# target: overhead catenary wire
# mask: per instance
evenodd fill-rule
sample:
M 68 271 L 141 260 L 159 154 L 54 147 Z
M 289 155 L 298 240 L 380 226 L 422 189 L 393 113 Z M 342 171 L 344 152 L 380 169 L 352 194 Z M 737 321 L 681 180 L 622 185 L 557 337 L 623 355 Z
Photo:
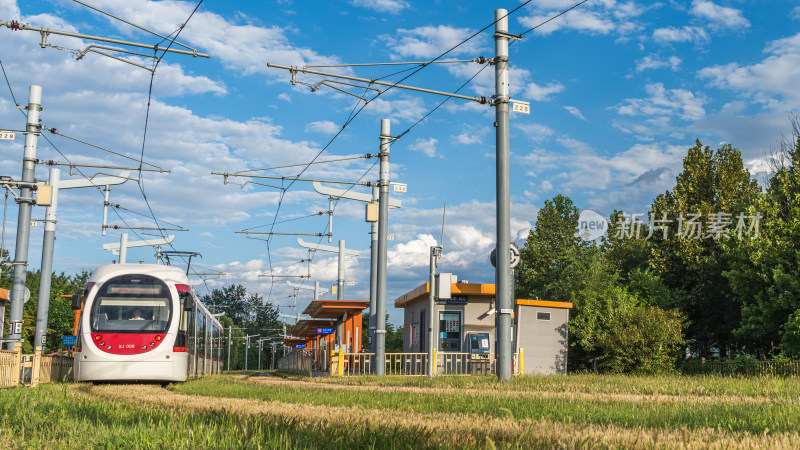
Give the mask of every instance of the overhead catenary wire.
M 96 148 L 121 157 L 134 161 L 140 164 L 140 171 L 142 165 L 147 165 L 154 168 L 158 169 L 164 172 L 170 172 L 154 164 L 145 162 L 140 160 L 120 153 L 82 140 L 77 138 L 66 135 L 62 133 L 55 128 L 48 127 L 41 124 L 40 128 L 49 131 L 53 134 L 78 142 L 94 148 Z
M 149 84 L 143 133 L 141 151 L 139 161 L 139 177 L 138 186 L 152 218 L 155 223 L 157 228 L 160 227 L 159 222 L 155 215 L 145 192 L 143 184 L 143 173 L 141 170 L 144 160 L 144 156 L 147 140 L 147 133 L 149 122 L 154 80 L 156 71 L 161 61 L 176 41 L 178 37 L 188 23 L 202 4 L 204 0 L 200 0 L 190 14 L 187 19 L 183 22 L 175 33 L 175 37 L 169 40 L 169 44 L 159 57 L 153 61 L 153 64 Z M 169 245 L 174 251 L 176 249 L 171 242 Z M 161 236 L 164 237 L 163 231 L 160 231 Z
M 398 136 L 392 143 L 409 132 L 415 127 L 429 116 L 438 109 L 453 96 L 449 96 L 437 105 L 434 109 L 430 111 L 421 118 L 405 131 Z M 585 0 L 578 3 L 554 16 L 532 28 L 523 33 L 518 36 L 522 37 L 521 36 L 530 32 L 553 20 L 587 2 L 589 0 Z M 456 90 L 455 94 L 468 84 L 484 70 L 489 66 L 484 66 L 469 79 Z M 351 113 L 342 129 L 348 124 L 361 112 L 368 102 L 365 101 L 365 104 L 361 106 L 361 108 L 356 111 L 354 115 L 351 111 Z M 476 35 L 495 24 L 496 21 L 491 24 L 468 38 L 455 46 L 445 53 L 448 53 Z M 529 0 L 519 6 L 506 14 L 503 18 L 508 16 L 531 2 Z M 417 69 L 411 74 L 403 78 L 404 79 L 408 78 L 416 73 L 423 67 L 427 66 L 427 64 L 415 69 Z M 380 95 L 386 91 L 383 91 L 376 95 L 373 99 Z M 338 138 L 339 133 L 331 139 L 331 140 Z M 278 211 L 276 210 L 275 218 L 277 218 Z M 411 69 L 407 69 L 401 72 L 409 71 Z M 400 83 L 400 81 L 394 84 L 396 85 Z M 275 220 L 273 220 L 273 227 L 275 223 Z M 268 256 L 269 254 L 269 245 L 268 247 Z M 357 102 L 355 106 L 359 106 Z M 278 210 L 280 209 L 280 202 L 279 206 Z M 271 261 L 270 266 L 271 268 Z M 321 237 L 320 240 L 321 243 Z
M 342 126 L 337 132 L 311 161 L 297 176 L 298 179 L 323 152 L 340 136 L 343 131 L 363 110 L 369 102 L 364 102 L 355 112 L 351 114 Z M 531 2 L 533 0 L 528 0 L 523 3 L 509 12 L 501 18 L 499 18 L 467 38 L 456 44 L 446 51 L 430 61 L 431 62 L 437 61 L 470 40 L 491 27 L 498 21 L 517 11 Z M 397 85 L 409 78 L 428 66 L 428 64 L 417 67 L 410 73 L 386 89 L 376 94 L 370 101 L 371 101 L 384 94 Z M 273 231 L 286 191 L 294 184 L 293 180 L 286 189 L 281 193 L 271 227 Z M 267 240 L 267 255 L 270 271 L 272 272 L 272 264 L 270 246 L 271 242 Z M 273 280 L 268 298 L 271 294 L 274 286 Z M 374 168 L 376 162 L 364 175 Z M 360 101 L 354 105 L 357 107 Z

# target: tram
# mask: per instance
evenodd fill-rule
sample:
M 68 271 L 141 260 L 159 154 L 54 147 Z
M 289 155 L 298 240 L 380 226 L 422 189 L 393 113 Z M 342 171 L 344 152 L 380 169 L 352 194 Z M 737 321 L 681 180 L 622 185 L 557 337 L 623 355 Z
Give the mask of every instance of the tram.
M 99 267 L 92 275 L 85 288 L 72 298 L 72 309 L 81 310 L 74 356 L 74 378 L 78 381 L 112 381 L 177 382 L 205 375 L 219 373 L 222 368 L 223 329 L 220 323 L 199 300 L 190 285 L 186 274 L 177 267 L 152 264 L 110 264 Z

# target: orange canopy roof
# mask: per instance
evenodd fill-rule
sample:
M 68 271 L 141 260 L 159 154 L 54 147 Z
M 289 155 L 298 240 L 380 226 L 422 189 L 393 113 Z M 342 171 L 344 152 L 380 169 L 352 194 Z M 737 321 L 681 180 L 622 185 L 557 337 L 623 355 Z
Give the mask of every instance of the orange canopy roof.
M 451 295 L 457 295 L 476 296 L 491 297 L 495 297 L 495 284 L 465 283 L 451 283 Z M 399 297 L 395 301 L 395 307 L 403 308 L 408 303 L 416 301 L 428 297 L 430 283 L 426 283 Z
M 313 300 L 302 313 L 308 315 L 313 319 L 335 319 L 346 314 L 350 315 L 359 313 L 369 306 L 369 301 L 349 300 Z
M 304 319 L 299 321 L 294 325 L 292 326 L 288 333 L 293 336 L 305 338 L 317 337 L 317 328 L 326 328 L 335 327 L 336 321 L 328 319 Z

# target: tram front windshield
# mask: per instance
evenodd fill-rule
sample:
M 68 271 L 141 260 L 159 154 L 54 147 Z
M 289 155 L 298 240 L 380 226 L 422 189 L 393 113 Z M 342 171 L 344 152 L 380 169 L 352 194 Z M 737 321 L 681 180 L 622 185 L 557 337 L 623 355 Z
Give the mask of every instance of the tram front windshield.
M 93 304 L 90 315 L 91 328 L 93 332 L 144 333 L 166 332 L 169 325 L 172 301 L 170 292 L 165 283 L 155 277 L 144 275 L 123 275 L 111 279 L 103 284 L 98 291 Z

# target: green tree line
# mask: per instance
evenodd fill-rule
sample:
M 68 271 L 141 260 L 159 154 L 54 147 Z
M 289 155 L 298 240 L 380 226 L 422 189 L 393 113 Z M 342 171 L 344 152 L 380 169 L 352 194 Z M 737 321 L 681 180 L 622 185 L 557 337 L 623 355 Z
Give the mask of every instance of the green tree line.
M 731 358 L 745 354 L 761 358 L 800 357 L 800 128 L 796 119 L 792 119 L 793 137 L 782 139 L 762 188 L 745 168 L 739 150 L 727 144 L 714 151 L 698 141 L 687 152 L 673 188 L 656 197 L 648 214 L 634 216 L 616 210 L 609 216 L 607 233 L 599 242 L 582 240 L 577 232 L 579 212 L 570 198 L 560 195 L 545 202 L 521 252 L 521 261 L 516 272 L 516 297 L 573 302 L 570 314 L 570 369 L 575 370 L 594 369 L 611 372 L 660 372 L 674 370 L 678 356 Z

